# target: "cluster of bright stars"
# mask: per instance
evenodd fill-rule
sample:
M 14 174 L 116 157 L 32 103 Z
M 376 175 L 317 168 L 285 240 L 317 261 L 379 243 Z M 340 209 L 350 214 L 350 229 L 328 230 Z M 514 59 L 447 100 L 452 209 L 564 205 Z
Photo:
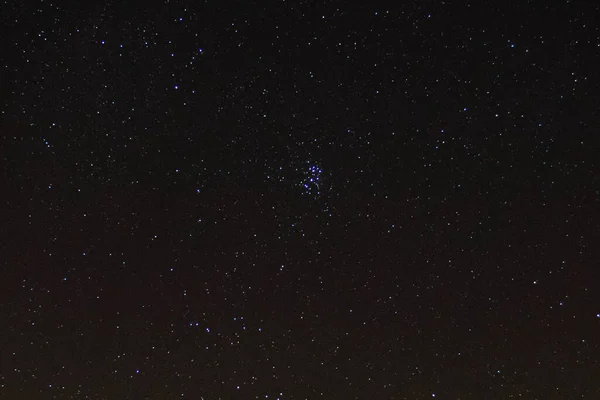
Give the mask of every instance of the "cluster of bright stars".
M 302 182 L 301 181 L 302 188 L 305 194 L 316 194 L 316 195 L 320 194 L 320 185 L 321 181 L 320 181 L 322 169 L 315 165 L 310 165 L 306 172 L 305 171 L 305 176 Z

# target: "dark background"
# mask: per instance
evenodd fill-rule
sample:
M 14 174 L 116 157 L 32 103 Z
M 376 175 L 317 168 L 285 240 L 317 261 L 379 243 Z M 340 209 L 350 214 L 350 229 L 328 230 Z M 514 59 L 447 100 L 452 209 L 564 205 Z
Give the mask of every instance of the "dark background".
M 358 6 L 338 1 L 245 1 L 165 2 L 142 6 L 110 1 L 99 3 L 8 0 L 1 5 L 0 78 L 0 192 L 0 399 L 576 399 L 600 399 L 600 231 L 598 166 L 600 14 L 597 2 L 573 1 L 412 1 L 388 9 L 370 1 Z

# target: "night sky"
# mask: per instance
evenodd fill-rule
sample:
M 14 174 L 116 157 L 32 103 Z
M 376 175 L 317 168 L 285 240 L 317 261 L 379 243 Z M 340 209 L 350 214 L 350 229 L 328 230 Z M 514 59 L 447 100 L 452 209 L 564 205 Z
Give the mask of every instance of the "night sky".
M 407 1 L 388 9 L 373 2 L 362 3 L 277 0 L 140 3 L 6 0 L 0 9 L 0 399 L 35 399 L 410 399 L 600 399 L 600 167 L 600 7 L 595 1 Z

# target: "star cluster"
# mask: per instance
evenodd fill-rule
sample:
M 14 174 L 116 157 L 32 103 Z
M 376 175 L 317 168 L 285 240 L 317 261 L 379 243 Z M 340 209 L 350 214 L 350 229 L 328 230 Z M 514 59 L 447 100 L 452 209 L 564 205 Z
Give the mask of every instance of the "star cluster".
M 304 177 L 300 184 L 304 193 L 310 195 L 319 195 L 321 192 L 321 176 L 322 170 L 318 166 L 309 164 L 309 166 L 304 173 Z

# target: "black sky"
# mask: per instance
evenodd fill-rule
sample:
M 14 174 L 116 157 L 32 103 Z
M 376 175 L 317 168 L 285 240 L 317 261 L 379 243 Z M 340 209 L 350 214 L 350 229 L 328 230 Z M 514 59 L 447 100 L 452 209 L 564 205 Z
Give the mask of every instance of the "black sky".
M 0 399 L 600 399 L 600 214 L 597 137 L 600 126 L 600 8 L 594 1 L 523 2 L 413 1 L 386 8 L 374 3 L 356 5 L 338 1 L 220 1 L 131 4 L 7 0 L 0 11 L 0 137 L 2 205 L 0 215 Z

